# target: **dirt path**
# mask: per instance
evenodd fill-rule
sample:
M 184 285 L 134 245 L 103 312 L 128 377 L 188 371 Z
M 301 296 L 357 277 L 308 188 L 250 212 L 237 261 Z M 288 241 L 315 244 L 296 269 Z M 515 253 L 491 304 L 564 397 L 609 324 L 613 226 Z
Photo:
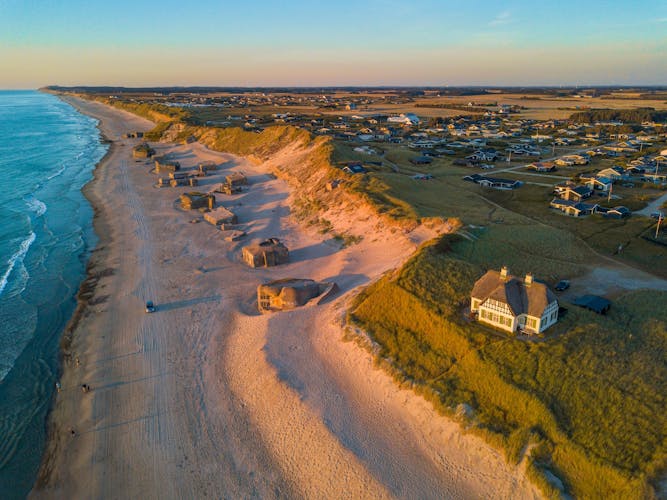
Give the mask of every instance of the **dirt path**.
M 655 212 L 662 211 L 664 215 L 667 210 L 661 208 L 667 201 L 667 191 L 659 197 L 651 202 L 643 209 L 635 212 L 636 215 L 640 215 L 649 216 Z

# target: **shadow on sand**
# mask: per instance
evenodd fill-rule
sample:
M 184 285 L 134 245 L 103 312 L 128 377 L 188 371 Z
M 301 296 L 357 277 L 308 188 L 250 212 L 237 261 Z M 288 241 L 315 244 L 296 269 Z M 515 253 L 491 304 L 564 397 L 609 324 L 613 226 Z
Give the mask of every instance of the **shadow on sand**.
M 339 251 L 339 247 L 332 244 L 316 243 L 311 245 L 295 249 L 296 250 L 290 250 L 290 262 L 298 262 L 312 260 L 329 256 Z
M 210 296 L 190 299 L 160 304 L 157 305 L 157 312 L 174 310 L 177 309 L 191 307 L 199 304 L 213 302 L 218 302 L 222 298 L 220 294 Z
M 155 413 L 157 414 L 147 415 L 133 419 L 104 426 L 92 429 L 84 432 L 84 434 L 98 432 L 115 428 L 135 423 L 143 422 L 149 420 L 159 417 L 160 413 Z

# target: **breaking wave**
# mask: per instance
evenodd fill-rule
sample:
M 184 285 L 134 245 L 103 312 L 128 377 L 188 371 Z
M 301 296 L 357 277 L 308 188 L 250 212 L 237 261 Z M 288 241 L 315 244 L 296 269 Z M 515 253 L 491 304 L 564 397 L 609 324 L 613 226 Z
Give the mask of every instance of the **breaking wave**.
M 66 167 L 64 166 L 66 165 L 62 165 L 60 169 L 56 172 L 52 174 L 45 179 L 50 180 L 64 173 Z
M 0 294 L 2 294 L 8 282 L 10 276 L 17 263 L 21 263 L 22 262 L 30 247 L 36 238 L 36 234 L 32 231 L 29 236 L 24 240 L 21 243 L 18 250 L 13 254 L 7 262 L 8 267 L 0 279 Z

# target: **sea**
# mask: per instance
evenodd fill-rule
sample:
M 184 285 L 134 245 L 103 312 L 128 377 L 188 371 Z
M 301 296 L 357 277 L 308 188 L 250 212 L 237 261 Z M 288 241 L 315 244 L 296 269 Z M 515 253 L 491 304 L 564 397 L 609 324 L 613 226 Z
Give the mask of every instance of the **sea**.
M 76 306 L 75 296 L 85 273 L 86 262 L 96 242 L 92 224 L 93 209 L 80 190 L 91 179 L 94 167 L 106 152 L 107 146 L 102 143 L 96 120 L 78 113 L 74 108 L 51 94 L 34 91 L 0 91 L 0 499 L 24 498 L 35 482 L 45 444 L 47 412 L 51 404 L 57 380 L 59 344 L 62 333 Z

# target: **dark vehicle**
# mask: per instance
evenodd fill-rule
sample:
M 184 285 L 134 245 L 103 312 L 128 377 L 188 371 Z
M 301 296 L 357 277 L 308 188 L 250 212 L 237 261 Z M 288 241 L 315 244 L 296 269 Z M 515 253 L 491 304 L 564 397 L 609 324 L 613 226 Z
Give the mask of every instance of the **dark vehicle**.
M 650 214 L 650 217 L 654 219 L 657 219 L 664 218 L 664 216 L 662 212 L 657 211 Z
M 556 284 L 555 289 L 557 291 L 563 291 L 569 288 L 570 284 L 569 280 L 561 280 Z
M 147 301 L 145 305 L 145 312 L 148 313 L 152 313 L 156 311 L 156 307 L 152 301 Z

